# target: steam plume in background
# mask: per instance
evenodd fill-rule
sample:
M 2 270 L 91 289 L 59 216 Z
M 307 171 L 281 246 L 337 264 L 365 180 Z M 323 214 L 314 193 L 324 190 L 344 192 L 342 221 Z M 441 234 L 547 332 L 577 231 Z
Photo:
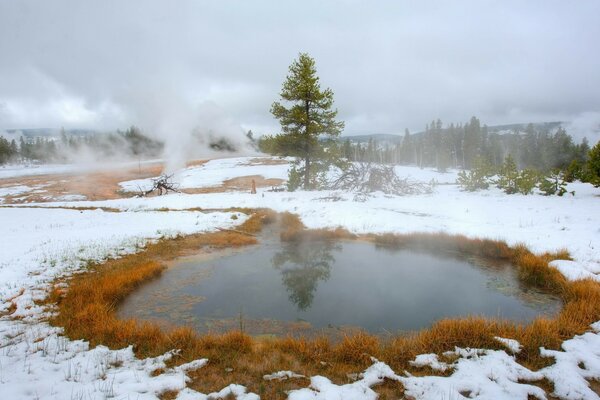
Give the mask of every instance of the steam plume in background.
M 124 111 L 133 125 L 138 126 L 145 135 L 164 143 L 163 157 L 166 163 L 165 172 L 171 172 L 186 165 L 185 161 L 213 156 L 217 153 L 224 155 L 215 148 L 219 142 L 228 144 L 227 148 L 223 150 L 236 154 L 248 154 L 254 152 L 243 128 L 230 117 L 226 113 L 223 109 L 213 102 L 207 101 L 196 101 L 186 98 L 184 94 L 173 89 L 164 88 L 160 90 L 143 89 L 130 92 L 118 98 Z
M 564 126 L 568 133 L 578 142 L 582 140 L 585 136 L 592 145 L 600 141 L 600 112 L 585 112 L 578 115 L 570 121 Z
M 170 173 L 185 166 L 186 161 L 195 159 L 228 155 L 246 155 L 256 152 L 245 130 L 218 105 L 210 101 L 186 98 L 183 91 L 164 88 L 154 90 L 145 87 L 140 90 L 128 90 L 113 100 L 111 115 L 97 114 L 98 118 L 114 119 L 114 110 L 118 110 L 120 128 L 116 130 L 100 131 L 93 129 L 62 130 L 57 128 L 1 131 L 0 135 L 9 142 L 13 141 L 20 146 L 19 154 L 13 156 L 12 161 L 37 160 L 43 162 L 63 162 L 80 164 L 93 168 L 109 166 L 116 161 L 137 161 L 160 158 L 165 161 L 165 171 Z

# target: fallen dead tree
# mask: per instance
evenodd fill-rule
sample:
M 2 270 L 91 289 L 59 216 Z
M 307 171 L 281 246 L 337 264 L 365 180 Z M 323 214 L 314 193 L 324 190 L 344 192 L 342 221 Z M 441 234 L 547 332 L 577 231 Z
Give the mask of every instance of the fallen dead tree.
M 145 197 L 155 192 L 160 196 L 161 195 L 169 193 L 169 192 L 180 193 L 178 189 L 178 184 L 172 181 L 173 174 L 168 175 L 162 175 L 156 178 L 151 179 L 152 183 L 152 187 L 148 190 L 144 190 L 138 187 L 138 193 L 136 197 Z
M 352 191 L 362 193 L 369 193 L 379 191 L 387 194 L 400 195 L 410 195 L 431 193 L 433 188 L 431 184 L 411 180 L 407 177 L 399 177 L 395 171 L 393 166 L 367 163 L 352 163 L 338 174 L 330 183 L 331 188 L 337 190 Z

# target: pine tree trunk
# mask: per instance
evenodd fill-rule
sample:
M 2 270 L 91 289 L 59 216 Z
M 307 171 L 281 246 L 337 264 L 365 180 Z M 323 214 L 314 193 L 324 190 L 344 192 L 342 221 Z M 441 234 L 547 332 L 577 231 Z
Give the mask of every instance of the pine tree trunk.
M 304 184 L 304 189 L 306 190 L 310 190 L 310 177 L 309 179 L 310 173 L 310 157 L 308 154 L 305 158 L 305 165 Z
M 310 151 L 311 153 L 310 144 L 310 135 L 309 131 L 310 121 L 310 101 L 305 101 L 306 125 L 305 129 L 306 141 L 305 171 L 304 178 L 304 190 L 310 190 Z

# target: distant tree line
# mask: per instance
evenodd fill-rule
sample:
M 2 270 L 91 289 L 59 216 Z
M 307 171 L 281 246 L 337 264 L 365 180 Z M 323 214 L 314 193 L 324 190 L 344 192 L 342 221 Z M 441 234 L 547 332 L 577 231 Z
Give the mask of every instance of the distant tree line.
M 119 157 L 155 157 L 161 154 L 163 147 L 163 143 L 145 136 L 137 127 L 133 126 L 126 130 L 113 133 L 99 133 L 83 135 L 70 135 L 62 128 L 59 138 L 53 137 L 42 137 L 28 138 L 23 135 L 19 137 L 18 141 L 14 139 L 10 140 L 0 136 L 0 164 L 12 162 L 67 162 L 77 157 L 80 152 L 88 152 L 97 159 Z
M 561 127 L 554 134 L 544 129 L 537 129 L 530 123 L 523 132 L 517 132 L 501 134 L 489 131 L 486 125 L 482 125 L 477 117 L 472 117 L 470 121 L 464 124 L 452 124 L 444 127 L 440 119 L 428 123 L 424 132 L 412 135 L 406 130 L 402 140 L 397 143 L 380 143 L 372 139 L 365 143 L 354 143 L 347 139 L 342 144 L 343 155 L 351 161 L 378 162 L 378 163 L 414 165 L 421 167 L 434 167 L 441 171 L 451 168 L 471 169 L 478 158 L 482 158 L 495 167 L 501 166 L 508 155 L 513 158 L 519 169 L 530 168 L 545 171 L 558 168 L 564 170 L 574 161 L 581 165 L 585 163 L 590 148 L 586 138 L 579 144 L 574 142 L 571 136 Z

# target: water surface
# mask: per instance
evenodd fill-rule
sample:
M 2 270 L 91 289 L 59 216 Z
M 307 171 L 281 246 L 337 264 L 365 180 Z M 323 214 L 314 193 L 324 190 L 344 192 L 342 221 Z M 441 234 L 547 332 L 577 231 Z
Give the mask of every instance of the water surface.
M 509 265 L 488 263 L 451 254 L 438 254 L 407 250 L 391 251 L 362 241 L 283 243 L 268 241 L 260 245 L 206 260 L 183 260 L 165 272 L 162 277 L 144 286 L 129 297 L 120 309 L 120 316 L 154 320 L 165 323 L 193 325 L 200 332 L 214 331 L 218 332 L 241 328 L 252 334 L 301 334 L 343 332 L 358 327 L 374 333 L 395 332 L 423 328 L 442 318 L 475 315 L 504 318 L 526 322 L 541 314 L 551 315 L 561 307 L 558 299 L 523 287 L 518 281 L 515 269 Z

